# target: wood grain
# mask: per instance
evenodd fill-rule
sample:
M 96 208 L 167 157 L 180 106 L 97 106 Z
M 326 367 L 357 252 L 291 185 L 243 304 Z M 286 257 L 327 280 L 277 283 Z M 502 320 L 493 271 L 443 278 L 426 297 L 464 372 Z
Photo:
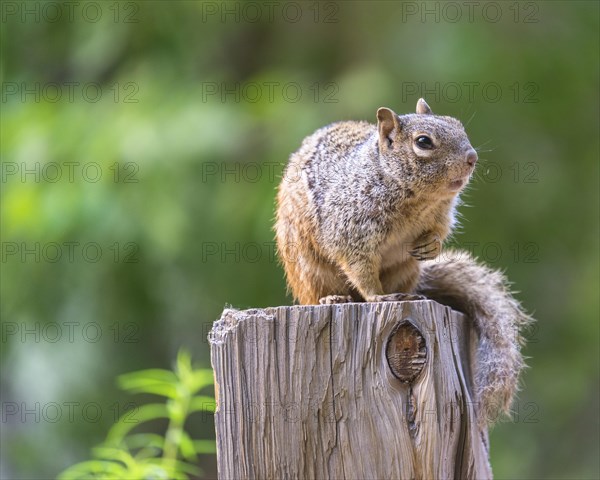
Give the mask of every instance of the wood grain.
M 487 431 L 478 429 L 472 397 L 471 362 L 474 334 L 463 315 L 435 302 L 422 301 L 279 307 L 241 311 L 226 309 L 210 333 L 211 355 L 219 396 L 217 411 L 215 416 L 219 478 L 226 479 L 483 479 L 492 477 L 488 459 Z

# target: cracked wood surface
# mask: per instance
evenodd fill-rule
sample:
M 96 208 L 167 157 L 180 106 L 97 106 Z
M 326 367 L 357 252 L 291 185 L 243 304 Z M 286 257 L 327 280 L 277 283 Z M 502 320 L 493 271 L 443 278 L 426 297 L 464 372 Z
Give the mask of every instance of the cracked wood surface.
M 423 301 L 279 307 L 241 311 L 227 309 L 214 325 L 209 337 L 218 399 L 215 417 L 219 479 L 483 479 L 492 477 L 488 461 L 487 431 L 478 430 L 472 397 L 471 365 L 476 339 L 464 315 L 429 300 Z

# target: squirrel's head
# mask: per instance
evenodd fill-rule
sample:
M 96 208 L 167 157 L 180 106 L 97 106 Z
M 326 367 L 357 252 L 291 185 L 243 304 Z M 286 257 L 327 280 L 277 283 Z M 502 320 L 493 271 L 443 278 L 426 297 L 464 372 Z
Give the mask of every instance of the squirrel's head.
M 417 101 L 416 114 L 398 115 L 389 108 L 379 108 L 377 112 L 380 156 L 390 174 L 408 182 L 421 193 L 432 193 L 451 196 L 456 195 L 468 182 L 478 158 L 477 154 L 471 145 L 461 122 L 451 117 L 434 115 L 423 98 Z

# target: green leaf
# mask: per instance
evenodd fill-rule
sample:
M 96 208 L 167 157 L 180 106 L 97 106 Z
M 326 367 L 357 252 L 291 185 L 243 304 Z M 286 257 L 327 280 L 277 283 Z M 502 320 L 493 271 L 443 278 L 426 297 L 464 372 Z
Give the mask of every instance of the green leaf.
M 137 434 L 131 434 L 126 436 L 123 440 L 122 444 L 130 450 L 143 449 L 161 451 L 163 447 L 164 441 L 163 437 L 161 435 L 152 433 L 139 433 Z M 139 452 L 136 456 L 138 459 Z
M 110 446 L 101 445 L 92 449 L 93 456 L 97 458 L 102 460 L 106 460 L 114 462 L 119 462 L 125 465 L 128 470 L 135 469 L 136 461 L 127 450 Z
M 176 366 L 176 371 L 179 376 L 184 375 L 189 375 L 192 371 L 192 367 L 191 356 L 187 350 L 181 349 L 178 353 L 177 357 Z
M 170 468 L 161 460 L 157 462 L 156 459 L 145 459 L 139 463 L 138 478 L 146 480 L 170 480 L 176 478 L 188 478 L 186 477 L 181 477 L 177 476 L 177 472 L 172 468 Z
M 180 461 L 176 461 L 175 463 L 177 469 L 195 476 L 201 476 L 202 474 L 202 469 L 199 467 L 195 465 L 186 462 Z
M 188 461 L 192 461 L 196 459 L 196 450 L 193 441 L 185 431 L 181 431 L 179 442 L 179 449 L 183 458 Z
M 118 378 L 118 384 L 123 389 L 135 393 L 146 393 L 155 394 L 171 398 L 177 398 L 177 390 L 178 378 L 174 373 L 166 370 L 158 369 L 151 369 L 120 375 Z
M 110 461 L 96 460 L 90 460 L 88 461 L 80 462 L 68 468 L 57 476 L 57 480 L 81 480 L 98 478 L 109 479 L 120 479 L 127 478 L 128 472 L 124 465 Z M 102 474 L 100 478 L 97 474 Z
M 216 401 L 213 397 L 207 396 L 195 396 L 191 401 L 189 407 L 189 414 L 200 411 L 205 411 L 209 412 L 214 413 L 216 408 Z
M 190 463 L 178 460 L 171 461 L 172 468 L 168 468 L 166 465 L 166 462 L 162 459 L 148 459 L 146 463 L 150 463 L 160 465 L 168 469 L 170 474 L 173 474 L 177 472 L 181 474 L 184 472 L 189 473 L 196 476 L 200 476 L 202 473 L 202 469 L 199 467 Z M 186 474 L 185 476 L 178 478 L 187 478 Z
M 214 381 L 214 372 L 210 369 L 199 369 L 194 371 L 190 380 L 189 388 L 192 394 L 193 394 L 199 391 L 203 388 L 213 385 Z
M 111 444 L 120 444 L 125 436 L 131 430 L 138 425 L 146 421 L 164 418 L 169 418 L 166 405 L 162 404 L 146 404 L 148 405 L 143 405 L 136 410 L 134 415 L 129 414 L 122 416 L 119 420 L 111 429 L 107 437 L 107 442 Z

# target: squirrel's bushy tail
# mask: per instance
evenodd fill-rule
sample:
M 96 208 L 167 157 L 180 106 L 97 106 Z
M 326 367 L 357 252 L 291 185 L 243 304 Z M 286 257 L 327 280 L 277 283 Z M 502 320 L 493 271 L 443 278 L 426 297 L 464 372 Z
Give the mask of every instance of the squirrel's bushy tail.
M 520 351 L 523 343 L 522 330 L 532 322 L 532 318 L 523 311 L 518 301 L 512 296 L 505 275 L 479 263 L 465 251 L 445 251 L 435 259 L 423 262 L 417 292 L 464 313 L 473 321 L 479 337 L 474 375 L 476 400 L 479 406 L 479 417 L 481 421 L 490 424 L 497 420 L 500 413 L 508 414 L 514 394 L 518 391 L 519 375 L 525 365 Z

